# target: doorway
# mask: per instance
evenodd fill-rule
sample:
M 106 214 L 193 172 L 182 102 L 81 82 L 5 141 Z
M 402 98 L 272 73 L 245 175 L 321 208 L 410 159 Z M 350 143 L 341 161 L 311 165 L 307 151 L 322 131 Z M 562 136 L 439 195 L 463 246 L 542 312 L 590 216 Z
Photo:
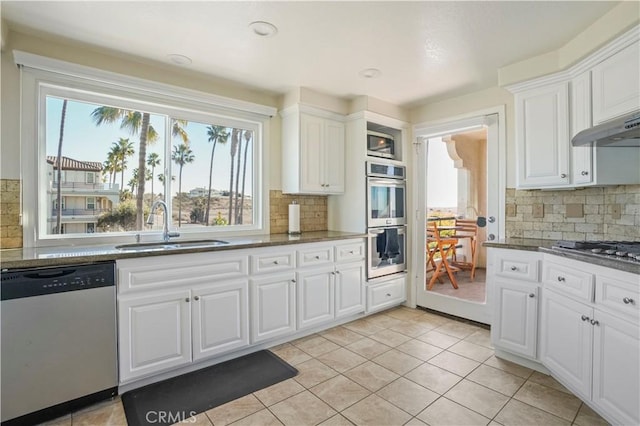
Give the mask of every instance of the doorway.
M 487 324 L 491 323 L 490 286 L 485 285 L 486 252 L 481 243 L 488 239 L 499 239 L 504 232 L 505 152 L 504 108 L 491 110 L 441 124 L 416 127 L 413 132 L 417 137 L 415 177 L 417 216 L 416 228 L 425 231 L 416 233 L 414 259 L 416 294 L 416 305 Z M 429 251 L 433 251 L 433 244 L 426 239 L 426 230 L 436 228 L 457 243 L 447 259 L 453 270 L 452 274 L 458 288 L 454 288 L 450 278 L 445 272 L 428 288 L 433 272 L 428 261 Z M 476 254 L 472 255 L 471 238 L 454 238 L 459 219 L 470 220 L 477 225 Z M 475 264 L 475 278 L 471 278 L 471 263 Z M 440 253 L 435 254 L 435 263 L 441 262 Z

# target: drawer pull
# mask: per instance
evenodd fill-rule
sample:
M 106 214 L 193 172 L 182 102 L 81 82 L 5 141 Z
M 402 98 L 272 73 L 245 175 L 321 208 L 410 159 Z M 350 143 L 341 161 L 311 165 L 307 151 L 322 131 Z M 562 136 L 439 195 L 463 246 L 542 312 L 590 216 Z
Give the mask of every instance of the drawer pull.
M 559 276 L 557 278 L 558 282 L 564 282 L 566 281 L 565 277 Z
M 278 260 L 274 260 L 273 263 L 273 264 L 278 265 L 279 261 L 278 263 Z
M 199 296 L 195 296 L 194 299 L 195 301 L 199 301 L 200 299 L 200 297 Z
M 316 255 L 315 258 L 317 260 L 321 259 L 320 258 L 320 256 Z
M 535 296 L 535 294 L 534 293 L 530 293 L 528 296 L 530 297 L 528 298 L 534 298 Z
M 581 318 L 582 321 L 590 321 L 590 318 L 584 315 L 582 315 Z
M 511 266 L 511 271 L 516 271 L 519 269 L 515 266 Z
M 633 304 L 631 305 L 635 304 L 635 302 L 632 298 L 626 297 L 623 298 L 623 303 L 626 304 Z
M 595 326 L 599 326 L 599 322 L 596 320 L 592 320 L 594 319 L 590 320 L 590 323 Z
M 582 176 L 586 176 L 590 173 L 587 171 L 582 171 L 581 174 Z
M 296 280 L 294 279 L 291 280 L 292 283 L 296 283 Z
M 386 294 L 387 297 L 391 297 L 391 294 L 389 293 Z
M 336 271 L 336 274 L 340 274 L 340 271 Z
M 351 250 L 350 249 L 349 254 L 354 254 L 354 252 L 355 251 Z
M 185 302 L 190 302 L 190 298 L 188 296 L 186 299 L 185 297 Z

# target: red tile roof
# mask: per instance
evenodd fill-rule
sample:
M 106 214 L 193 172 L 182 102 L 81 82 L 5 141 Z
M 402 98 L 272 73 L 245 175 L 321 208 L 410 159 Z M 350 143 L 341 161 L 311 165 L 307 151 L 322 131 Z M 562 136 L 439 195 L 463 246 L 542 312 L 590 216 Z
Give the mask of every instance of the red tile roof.
M 61 161 L 62 165 L 62 170 L 68 170 L 91 171 L 102 171 L 103 167 L 102 163 L 98 162 L 91 162 L 75 160 L 68 157 L 63 156 Z M 47 156 L 46 159 L 47 163 L 54 165 L 54 169 L 57 169 L 57 156 Z

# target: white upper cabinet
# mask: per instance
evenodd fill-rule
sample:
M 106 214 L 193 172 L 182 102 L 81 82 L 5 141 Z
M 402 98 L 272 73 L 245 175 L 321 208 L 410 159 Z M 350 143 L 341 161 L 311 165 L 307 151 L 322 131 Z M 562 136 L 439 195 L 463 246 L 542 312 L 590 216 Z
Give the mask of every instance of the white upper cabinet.
M 515 97 L 516 111 L 516 149 L 518 161 L 518 186 L 524 188 L 531 188 L 568 185 L 570 181 L 569 174 L 570 143 L 569 132 L 569 82 L 563 82 L 532 89 L 517 93 Z
M 515 107 L 515 125 L 517 168 L 517 188 L 534 189 L 566 188 L 640 183 L 640 151 L 636 148 L 626 148 L 588 145 L 575 147 L 571 144 L 571 138 L 581 131 L 603 122 L 640 109 L 640 26 L 625 34 L 569 69 L 561 72 L 512 85 L 508 89 L 514 93 Z
M 282 111 L 282 188 L 284 193 L 319 194 L 340 194 L 344 192 L 345 161 L 345 127 L 340 115 L 305 107 L 293 106 Z
M 638 43 L 634 43 L 596 65 L 593 69 L 593 118 L 594 124 L 599 124 L 614 118 L 640 109 L 640 47 Z

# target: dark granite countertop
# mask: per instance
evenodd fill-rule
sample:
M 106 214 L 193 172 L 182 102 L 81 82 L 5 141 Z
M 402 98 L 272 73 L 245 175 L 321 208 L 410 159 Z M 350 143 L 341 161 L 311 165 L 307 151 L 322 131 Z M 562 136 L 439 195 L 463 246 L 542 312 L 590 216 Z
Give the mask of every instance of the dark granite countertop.
M 497 248 L 522 250 L 533 251 L 538 251 L 570 259 L 586 262 L 592 264 L 619 270 L 628 272 L 640 275 L 640 263 L 636 262 L 627 262 L 614 259 L 609 259 L 605 257 L 600 257 L 590 256 L 579 251 L 552 247 L 557 240 L 532 239 L 518 238 L 508 238 L 503 240 L 483 242 L 483 246 Z
M 231 250 L 307 243 L 329 241 L 353 238 L 365 238 L 367 234 L 341 232 L 335 231 L 315 231 L 313 232 L 305 232 L 296 236 L 285 234 L 275 234 L 234 237 L 222 237 L 228 244 L 215 246 L 182 248 L 142 251 L 128 251 L 117 249 L 115 244 L 107 245 L 69 245 L 54 247 L 10 249 L 0 250 L 0 265 L 1 269 L 36 267 L 60 266 L 64 265 L 92 263 L 121 259 L 168 255 Z M 186 239 L 176 239 L 171 242 L 185 241 Z

